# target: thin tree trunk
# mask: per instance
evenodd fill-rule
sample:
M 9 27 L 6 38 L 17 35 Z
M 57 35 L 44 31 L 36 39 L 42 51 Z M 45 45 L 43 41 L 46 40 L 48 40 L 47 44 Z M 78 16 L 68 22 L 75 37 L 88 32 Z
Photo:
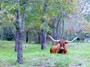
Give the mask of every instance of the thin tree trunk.
M 60 24 L 61 16 L 58 15 L 56 18 L 56 39 L 60 39 Z
M 56 17 L 54 17 L 52 25 L 52 34 L 54 39 L 57 39 L 57 28 L 56 30 L 57 22 Z M 52 42 L 52 44 L 56 44 L 56 42 Z
M 17 62 L 20 64 L 24 63 L 23 62 L 23 58 L 22 45 L 22 31 L 21 33 L 22 29 L 22 26 L 21 28 L 22 24 L 21 25 L 22 21 L 21 23 L 20 12 L 20 0 L 17 0 L 17 1 L 19 5 L 18 6 L 17 13 L 15 27 L 16 25 L 16 43 L 17 55 Z
M 41 49 L 46 49 L 46 19 L 44 18 L 42 18 L 43 29 L 42 30 L 42 38 L 41 45 Z M 45 1 L 43 9 L 44 13 L 44 16 L 46 14 L 46 10 L 47 4 Z
M 41 41 L 41 37 L 39 33 L 38 35 L 38 43 L 41 43 L 40 39 Z
M 42 31 L 42 40 L 41 44 L 42 42 L 41 49 L 46 49 L 46 30 L 44 28 Z
M 29 31 L 26 31 L 26 43 L 28 43 L 28 42 L 29 37 L 28 39 Z
M 62 39 L 61 36 L 62 38 L 62 22 L 60 20 L 59 25 L 59 38 Z
M 62 30 L 61 37 L 63 40 L 64 36 L 64 18 L 62 21 L 62 29 L 61 32 Z
M 22 18 L 21 20 L 20 11 L 20 0 L 17 0 L 18 5 L 16 18 L 16 22 L 14 24 L 16 28 L 16 36 L 15 41 L 16 39 L 15 44 L 15 49 L 17 52 L 17 61 L 19 64 L 23 64 L 23 54 L 22 45 L 22 41 L 24 29 L 25 22 L 26 14 L 26 5 L 24 8 L 24 13 L 22 17 Z M 27 2 L 27 0 L 25 0 L 25 5 Z
M 18 42 L 17 44 L 18 38 L 18 34 L 19 33 L 15 32 L 15 52 L 19 51 L 18 50 Z
M 42 43 L 40 42 L 41 38 L 39 33 L 35 34 L 37 35 L 37 41 L 36 39 L 37 43 Z
M 62 39 L 64 38 L 64 20 L 61 19 L 60 23 L 59 21 L 59 38 Z
M 63 40 L 64 36 L 64 18 L 65 14 L 63 10 L 61 13 L 62 13 L 61 20 L 61 37 Z
M 58 21 L 56 28 L 56 35 L 57 33 L 56 38 L 59 39 L 59 34 L 58 30 L 59 26 L 59 22 Z
M 20 64 L 24 63 L 23 62 L 23 57 L 22 44 L 22 36 L 23 38 L 22 34 L 24 34 L 19 30 L 15 31 L 17 32 L 17 39 L 16 37 L 18 49 L 17 54 L 17 62 Z
M 22 31 L 21 23 L 20 12 L 20 6 L 18 6 L 17 14 L 15 26 L 16 26 L 16 42 L 15 46 L 16 44 L 17 57 L 17 62 L 20 64 L 24 63 L 23 62 L 23 58 L 22 45 L 22 36 L 23 38 L 22 34 L 24 34 L 20 31 Z M 18 0 L 18 4 L 19 2 L 19 0 Z

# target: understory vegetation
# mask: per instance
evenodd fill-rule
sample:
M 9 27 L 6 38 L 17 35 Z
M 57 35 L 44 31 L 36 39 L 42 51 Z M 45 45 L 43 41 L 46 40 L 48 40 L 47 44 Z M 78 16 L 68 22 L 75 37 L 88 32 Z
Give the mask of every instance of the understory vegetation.
M 36 44 L 24 43 L 23 46 L 23 56 L 24 64 L 21 65 L 17 63 L 16 62 L 17 56 L 15 51 L 14 53 L 14 46 L 15 46 L 13 41 L 0 41 L 0 67 L 89 67 L 90 65 L 90 44 L 88 43 L 71 43 L 67 44 L 68 48 L 68 54 L 51 54 L 49 50 L 52 45 L 48 44 L 47 43 L 47 48 L 45 50 L 41 50 L 40 48 L 41 46 L 40 44 Z

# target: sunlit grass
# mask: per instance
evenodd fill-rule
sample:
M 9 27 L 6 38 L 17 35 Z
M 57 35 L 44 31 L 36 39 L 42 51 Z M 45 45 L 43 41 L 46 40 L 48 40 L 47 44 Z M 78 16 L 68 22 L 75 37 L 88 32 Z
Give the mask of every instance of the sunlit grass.
M 51 54 L 49 51 L 49 50 L 51 46 L 52 45 L 47 45 L 47 48 L 44 50 L 39 49 L 41 48 L 41 45 L 39 44 L 34 44 L 24 43 L 23 46 L 23 57 L 24 63 L 21 65 L 20 65 L 16 63 L 17 58 L 17 54 L 18 53 L 14 52 L 14 45 L 15 45 L 13 41 L 0 41 L 0 67 L 73 67 L 77 66 L 84 67 L 89 67 L 90 65 L 90 44 L 88 43 L 71 43 L 67 45 L 68 47 L 68 54 Z

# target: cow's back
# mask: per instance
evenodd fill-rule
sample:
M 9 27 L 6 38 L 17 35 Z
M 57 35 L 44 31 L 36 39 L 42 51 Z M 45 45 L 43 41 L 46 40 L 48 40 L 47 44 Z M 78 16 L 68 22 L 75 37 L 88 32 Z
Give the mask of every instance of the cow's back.
M 52 46 L 50 49 L 50 53 L 58 53 L 59 51 L 59 46 L 58 48 L 55 44 L 55 46 Z

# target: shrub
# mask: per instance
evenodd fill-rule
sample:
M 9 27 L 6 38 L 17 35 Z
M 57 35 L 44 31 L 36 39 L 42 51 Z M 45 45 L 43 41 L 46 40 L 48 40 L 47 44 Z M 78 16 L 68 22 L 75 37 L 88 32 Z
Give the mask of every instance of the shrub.
M 4 27 L 3 30 L 3 39 L 5 40 L 9 40 L 9 41 L 14 39 L 14 33 L 11 27 Z

